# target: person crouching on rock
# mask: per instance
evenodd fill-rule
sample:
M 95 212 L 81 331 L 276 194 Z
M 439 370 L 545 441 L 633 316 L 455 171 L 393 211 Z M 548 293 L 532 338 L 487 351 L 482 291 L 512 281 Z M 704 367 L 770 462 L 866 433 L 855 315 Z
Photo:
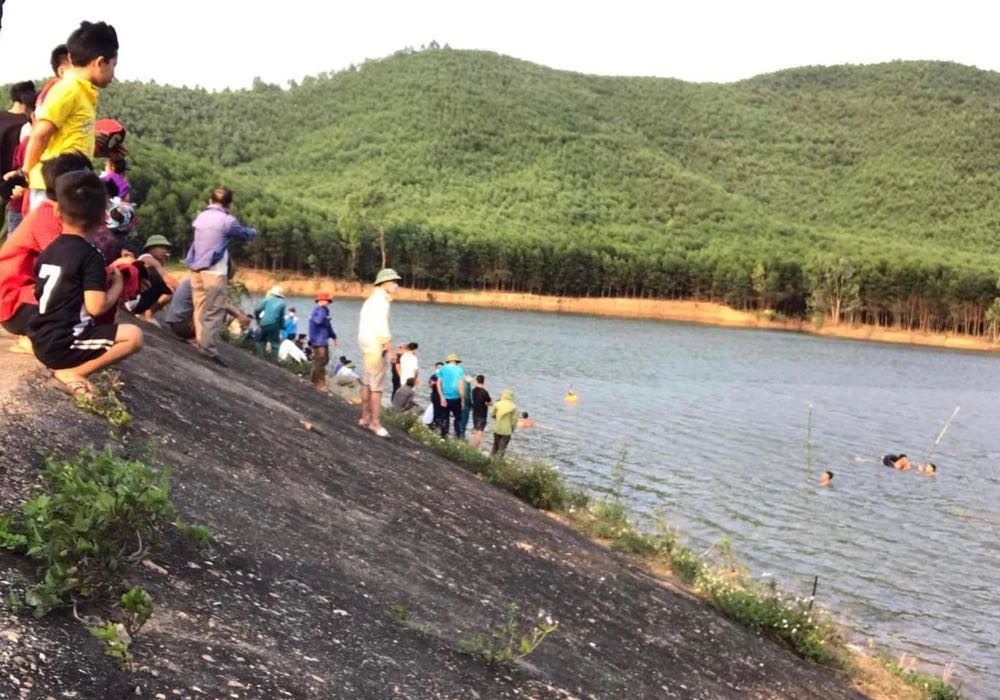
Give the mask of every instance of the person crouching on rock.
M 29 353 L 33 352 L 31 344 L 27 337 L 29 323 L 38 314 L 38 301 L 35 295 L 37 258 L 62 232 L 63 226 L 55 207 L 56 193 L 56 182 L 61 175 L 76 171 L 92 171 L 92 165 L 87 157 L 74 152 L 61 155 L 47 161 L 41 166 L 45 184 L 46 200 L 26 215 L 16 230 L 10 233 L 0 249 L 0 323 L 5 330 L 19 337 L 18 344 L 14 346 L 16 352 Z
M 56 182 L 57 212 L 62 222 L 63 232 L 38 257 L 36 295 L 39 301 L 38 315 L 30 322 L 28 332 L 36 357 L 53 372 L 53 385 L 72 396 L 91 397 L 94 389 L 85 378 L 94 372 L 114 364 L 142 348 L 143 332 L 137 326 L 113 324 L 95 325 L 94 318 L 115 308 L 123 287 L 121 271 L 111 267 L 111 286 L 106 290 L 105 259 L 85 236 L 98 228 L 104 220 L 107 197 L 104 185 L 95 173 L 87 170 L 63 174 Z
M 137 259 L 144 267 L 149 286 L 140 292 L 139 296 L 125 304 L 126 309 L 145 320 L 157 325 L 154 314 L 169 303 L 177 284 L 166 271 L 164 266 L 170 256 L 172 246 L 168 239 L 161 235 L 152 235 L 146 241 L 143 252 Z

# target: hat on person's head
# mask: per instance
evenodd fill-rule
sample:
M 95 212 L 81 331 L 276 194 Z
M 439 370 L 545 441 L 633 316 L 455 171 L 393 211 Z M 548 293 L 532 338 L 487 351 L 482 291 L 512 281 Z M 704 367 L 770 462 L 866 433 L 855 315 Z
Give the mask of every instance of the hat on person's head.
M 283 298 L 284 296 L 283 288 L 279 285 L 275 285 L 268 291 L 267 295 Z
M 316 294 L 315 299 L 316 302 L 326 301 L 327 302 L 332 302 L 332 294 L 325 292 L 320 292 Z
M 505 389 L 502 391 L 501 398 L 503 400 L 509 400 L 507 401 L 513 400 L 513 392 L 509 389 Z
M 402 279 L 393 268 L 385 268 L 379 271 L 374 282 L 376 286 L 380 285 L 386 282 L 400 280 Z
M 173 246 L 165 236 L 158 234 L 148 237 L 143 250 L 147 250 L 153 247 L 166 247 L 170 248 Z
M 454 353 L 450 353 L 446 358 L 446 362 L 452 362 L 459 363 L 461 362 L 460 357 L 456 354 Z

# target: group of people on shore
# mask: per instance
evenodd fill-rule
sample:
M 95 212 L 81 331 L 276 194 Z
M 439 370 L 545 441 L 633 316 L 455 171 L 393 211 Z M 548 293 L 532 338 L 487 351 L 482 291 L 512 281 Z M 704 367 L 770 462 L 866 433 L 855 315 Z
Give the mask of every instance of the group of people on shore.
M 78 398 L 94 395 L 88 376 L 142 349 L 144 335 L 139 325 L 117 322 L 119 311 L 160 326 L 156 313 L 162 310 L 162 325 L 212 361 L 225 366 L 217 348 L 228 318 L 232 331 L 254 341 L 260 354 L 312 360 L 311 381 L 326 390 L 330 345 L 341 345 L 330 315 L 331 294 L 317 293 L 307 334 L 298 334 L 296 311 L 287 307 L 281 286 L 274 286 L 249 315 L 230 300 L 230 242 L 252 240 L 257 233 L 232 215 L 234 192 L 222 186 L 211 191 L 206 207 L 192 221 L 193 241 L 184 259 L 189 274 L 180 282 L 165 268 L 173 249 L 168 237 L 152 234 L 136 256 L 125 241 L 137 225 L 124 156 L 124 130 L 113 125 L 100 135 L 96 126 L 99 91 L 113 81 L 118 60 L 118 36 L 112 25 L 84 22 L 52 54 L 53 79 L 37 93 L 32 82 L 17 83 L 11 91 L 12 105 L 0 118 L 0 164 L 6 236 L 0 249 L 0 325 L 18 339 L 13 350 L 33 354 L 51 372 L 50 385 Z M 394 347 L 389 330 L 389 306 L 401 277 L 389 268 L 379 271 L 373 292 L 361 308 L 358 340 L 363 360 L 360 376 L 344 355 L 334 371 L 360 385 L 362 413 L 358 423 L 382 438 L 389 435 L 379 420 L 387 368 L 393 367 L 393 404 L 400 410 L 414 409 L 413 393 L 419 382 L 417 343 Z M 485 377 L 467 377 L 453 354 L 430 379 L 433 423 L 446 437 L 452 417 L 456 436 L 463 438 L 471 414 L 474 446 L 479 446 L 489 413 L 494 417 L 494 453 L 502 453 L 517 425 L 512 393 L 507 389 L 495 404 L 485 387 Z M 106 157 L 105 173 L 100 177 L 94 170 L 92 157 Z

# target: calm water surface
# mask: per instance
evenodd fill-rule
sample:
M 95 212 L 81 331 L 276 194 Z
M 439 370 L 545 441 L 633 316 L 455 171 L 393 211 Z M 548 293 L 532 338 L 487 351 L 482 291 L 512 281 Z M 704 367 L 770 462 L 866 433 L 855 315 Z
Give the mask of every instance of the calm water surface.
M 815 575 L 819 577 L 818 599 L 859 634 L 924 660 L 931 672 L 954 662 L 956 677 L 973 697 L 1000 697 L 1000 536 L 1000 357 L 692 325 L 456 307 L 394 303 L 391 324 L 396 340 L 420 342 L 421 375 L 426 380 L 434 361 L 456 351 L 471 374 L 484 373 L 493 396 L 510 387 L 519 407 L 530 412 L 540 428 L 514 434 L 511 451 L 542 457 L 559 467 L 569 480 L 598 493 L 612 488 L 612 470 L 620 459 L 625 465 L 624 495 L 633 511 L 650 518 L 660 509 L 699 552 L 726 536 L 755 575 L 773 577 L 789 592 L 808 594 Z M 876 462 L 883 452 L 905 452 L 922 460 L 956 405 L 962 408 L 934 457 L 940 471 L 936 478 L 889 470 Z M 331 309 L 347 355 L 357 360 L 356 333 L 359 301 L 337 301 Z M 807 470 L 806 440 L 809 405 L 813 405 L 813 469 Z M 823 468 L 836 472 L 832 489 L 815 485 Z M 562 399 L 571 384 L 581 399 L 570 407 Z M 312 306 L 311 300 L 293 300 L 304 320 Z

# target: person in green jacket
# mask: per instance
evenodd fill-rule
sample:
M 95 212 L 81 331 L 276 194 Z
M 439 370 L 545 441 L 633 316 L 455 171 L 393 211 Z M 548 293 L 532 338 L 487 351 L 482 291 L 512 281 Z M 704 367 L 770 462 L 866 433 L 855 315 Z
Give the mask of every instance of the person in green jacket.
M 506 388 L 502 393 L 500 400 L 494 404 L 491 410 L 493 421 L 493 442 L 492 455 L 502 456 L 508 445 L 517 423 L 517 408 L 513 400 L 513 392 Z
M 254 315 L 260 326 L 260 334 L 257 344 L 258 355 L 265 355 L 266 344 L 270 343 L 270 353 L 273 359 L 277 358 L 279 346 L 281 341 L 280 335 L 285 319 L 286 306 L 282 288 L 276 284 L 269 291 L 265 297 L 257 306 L 254 311 Z

